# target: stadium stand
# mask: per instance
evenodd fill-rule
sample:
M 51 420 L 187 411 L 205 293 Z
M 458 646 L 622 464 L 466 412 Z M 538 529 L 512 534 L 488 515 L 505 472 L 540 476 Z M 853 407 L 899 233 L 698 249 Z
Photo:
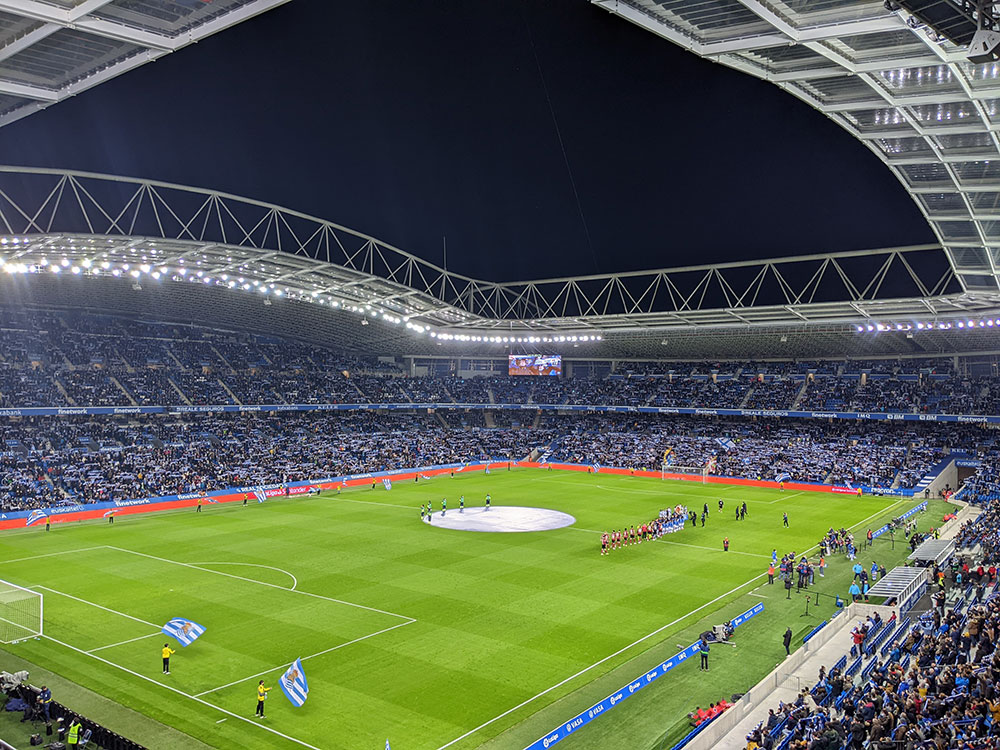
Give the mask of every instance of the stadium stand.
M 668 445 L 678 465 L 703 466 L 714 458 L 718 475 L 768 480 L 785 473 L 798 481 L 909 490 L 953 452 L 994 457 L 993 433 L 975 424 L 904 423 L 813 420 L 755 422 L 739 418 L 508 411 L 491 405 L 614 406 L 693 406 L 701 408 L 787 408 L 798 400 L 812 408 L 923 411 L 948 408 L 987 409 L 995 407 L 1000 381 L 961 377 L 953 359 L 817 362 L 616 362 L 605 376 L 557 379 L 506 376 L 406 375 L 404 363 L 351 355 L 276 337 L 90 313 L 0 308 L 0 408 L 297 404 L 415 404 L 475 404 L 479 408 L 425 413 L 282 412 L 280 416 L 217 413 L 9 419 L 0 424 L 0 507 L 9 510 L 173 494 L 267 481 L 294 481 L 398 467 L 498 457 L 521 459 L 542 448 L 550 461 L 655 469 Z M 980 501 L 998 494 L 994 472 L 979 471 L 965 491 Z

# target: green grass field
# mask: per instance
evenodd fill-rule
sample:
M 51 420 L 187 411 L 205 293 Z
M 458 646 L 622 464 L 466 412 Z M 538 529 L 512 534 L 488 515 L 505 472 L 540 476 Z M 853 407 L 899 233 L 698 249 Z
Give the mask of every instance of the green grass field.
M 831 526 L 873 527 L 913 506 L 913 500 L 790 492 L 555 471 L 523 469 L 410 483 L 254 505 L 207 505 L 200 515 L 191 510 L 119 517 L 114 526 L 93 522 L 0 533 L 0 578 L 41 591 L 45 597 L 45 636 L 0 649 L 0 669 L 25 668 L 56 687 L 56 698 L 152 748 L 382 748 L 389 737 L 394 750 L 522 747 L 694 640 L 699 631 L 763 600 L 766 612 L 736 632 L 741 648 L 713 650 L 714 670 L 707 675 L 686 664 L 565 742 L 568 749 L 604 746 L 655 747 L 683 732 L 684 714 L 700 701 L 744 690 L 769 671 L 783 654 L 779 636 L 790 623 L 799 639 L 833 608 L 827 596 L 809 618 L 799 616 L 804 602 L 762 584 L 771 549 L 805 551 Z M 447 497 L 453 514 L 461 493 L 469 506 L 480 505 L 487 491 L 497 505 L 543 506 L 573 514 L 575 525 L 546 532 L 491 534 L 438 529 L 418 522 L 420 503 Z M 650 519 L 660 508 L 682 503 L 699 510 L 705 501 L 713 508 L 709 524 L 602 557 L 598 531 Z M 172 657 L 172 675 L 161 674 L 162 623 L 180 615 L 206 625 L 206 635 Z M 307 703 L 296 710 L 277 688 L 277 677 L 300 656 L 311 688 Z M 838 557 L 817 589 L 826 593 L 847 593 L 848 565 Z M 273 689 L 264 721 L 254 720 L 255 685 L 262 677 Z M 880 540 L 872 554 L 890 568 L 909 549 Z M 749 519 L 737 523 L 731 509 L 737 500 L 749 503 Z M 934 504 L 922 527 L 940 520 L 943 504 Z M 790 514 L 791 528 L 782 529 L 781 512 Z M 719 497 L 727 501 L 726 513 L 715 512 Z M 730 553 L 722 552 L 723 535 L 731 539 Z

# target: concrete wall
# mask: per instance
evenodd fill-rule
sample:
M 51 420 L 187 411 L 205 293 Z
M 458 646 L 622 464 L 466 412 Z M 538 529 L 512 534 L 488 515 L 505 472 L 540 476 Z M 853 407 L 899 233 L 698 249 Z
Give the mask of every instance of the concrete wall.
M 776 689 L 790 679 L 801 679 L 796 674 L 810 657 L 839 633 L 854 626 L 859 619 L 864 619 L 865 615 L 859 613 L 857 604 L 852 603 L 839 614 L 833 617 L 824 628 L 783 661 L 761 681 L 753 687 L 731 708 L 718 717 L 686 746 L 692 750 L 710 750 L 753 711 L 766 704 L 765 708 L 777 708 L 777 701 L 770 698 Z M 816 682 L 816 673 L 801 676 L 802 683 L 800 687 L 807 687 L 805 683 L 812 679 L 809 688 Z

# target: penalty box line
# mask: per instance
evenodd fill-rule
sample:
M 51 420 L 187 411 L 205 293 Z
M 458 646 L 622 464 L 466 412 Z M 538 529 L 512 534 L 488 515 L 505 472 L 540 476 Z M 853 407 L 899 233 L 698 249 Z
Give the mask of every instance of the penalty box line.
M 321 749 L 295 738 L 206 701 L 197 696 L 186 693 L 176 688 L 134 671 L 94 653 L 85 651 L 48 635 L 43 635 L 42 637 L 66 648 L 94 659 L 108 666 L 115 668 L 203 705 L 232 717 L 252 726 L 257 727 L 310 750 L 321 750 Z
M 129 549 L 106 545 L 105 548 L 189 568 L 255 584 L 295 594 L 311 597 L 366 610 L 412 622 L 415 618 L 353 602 L 295 589 L 290 589 L 286 587 L 237 575 L 214 570 L 190 563 L 186 563 Z
M 29 588 L 41 590 L 65 597 L 110 613 L 156 628 L 155 632 L 118 642 L 83 651 L 89 655 L 95 652 L 134 642 L 159 635 L 163 631 L 156 624 L 82 598 L 59 591 L 46 586 L 38 585 Z M 416 621 L 411 619 L 348 641 L 301 658 L 301 662 L 312 659 L 410 624 Z M 280 665 L 208 690 L 197 693 L 194 697 L 200 697 L 282 669 L 287 668 L 287 662 Z
M 303 662 L 324 655 L 348 646 L 413 623 L 416 620 L 409 620 L 345 642 L 299 659 Z M 206 695 L 277 671 L 287 669 L 287 662 L 283 664 L 211 689 L 196 693 L 195 697 Z
M 533 696 L 456 738 L 440 746 L 437 750 L 444 750 L 500 720 L 553 691 L 651 638 L 720 600 L 739 591 L 764 577 L 767 573 L 761 573 L 708 602 L 629 644 Z M 906 500 L 906 497 L 901 499 L 885 507 L 849 528 L 853 530 L 880 516 Z M 802 553 L 806 554 L 818 548 L 818 545 L 814 545 Z

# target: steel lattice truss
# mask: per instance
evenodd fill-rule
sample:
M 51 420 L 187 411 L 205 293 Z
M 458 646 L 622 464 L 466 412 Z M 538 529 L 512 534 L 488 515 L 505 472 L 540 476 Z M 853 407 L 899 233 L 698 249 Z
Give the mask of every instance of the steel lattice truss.
M 441 330 L 468 331 L 595 331 L 804 324 L 847 324 L 869 320 L 934 320 L 992 310 L 1000 305 L 1000 293 L 963 291 L 947 254 L 939 246 L 919 246 L 604 275 L 508 283 L 488 282 L 453 273 L 374 238 L 333 223 L 273 205 L 218 192 L 150 181 L 66 171 L 0 167 L 0 265 L 8 272 L 130 276 L 149 283 L 191 282 L 308 301 Z
M 282 0 L 0 0 L 0 126 L 5 125 L 270 9 L 289 1 Z
M 1000 281 L 1000 65 L 969 63 L 965 49 L 943 39 L 904 12 L 889 12 L 882 0 L 591 0 L 597 4 L 697 54 L 771 82 L 823 112 L 870 148 L 894 173 L 912 195 L 948 253 L 964 290 L 996 292 Z

